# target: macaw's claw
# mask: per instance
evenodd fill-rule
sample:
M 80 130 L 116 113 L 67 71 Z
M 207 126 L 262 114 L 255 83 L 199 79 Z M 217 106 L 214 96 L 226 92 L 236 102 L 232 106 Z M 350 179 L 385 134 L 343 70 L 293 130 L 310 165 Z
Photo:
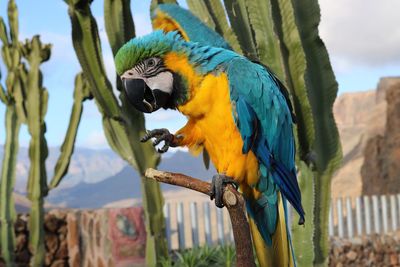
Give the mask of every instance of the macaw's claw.
M 175 140 L 175 136 L 174 135 L 170 133 L 168 129 L 162 128 L 164 129 L 156 129 L 148 131 L 140 140 L 141 142 L 145 142 L 153 138 L 156 138 L 153 142 L 153 146 L 157 146 L 159 144 L 163 141 L 164 141 L 164 145 L 160 148 L 157 149 L 159 153 L 164 153 L 168 151 L 169 147 L 175 147 L 176 145 L 174 141 Z
M 215 199 L 215 205 L 220 208 L 224 207 L 223 200 L 223 195 L 224 189 L 227 184 L 231 184 L 236 189 L 238 189 L 238 183 L 232 179 L 232 178 L 222 174 L 217 174 L 213 176 L 212 181 L 210 196 L 211 200 Z

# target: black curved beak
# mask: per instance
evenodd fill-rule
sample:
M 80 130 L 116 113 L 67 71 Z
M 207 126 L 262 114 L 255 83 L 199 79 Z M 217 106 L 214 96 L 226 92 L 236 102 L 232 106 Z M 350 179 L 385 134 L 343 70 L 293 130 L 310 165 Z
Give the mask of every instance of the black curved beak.
M 129 101 L 134 107 L 140 111 L 147 113 L 150 113 L 155 111 L 161 107 L 165 107 L 169 99 L 170 95 L 158 89 L 153 90 L 146 84 L 144 80 L 140 79 L 127 79 L 123 78 L 122 81 L 124 87 Z
M 150 113 L 157 109 L 155 98 L 151 89 L 147 85 L 144 80 L 140 79 L 122 79 L 124 87 L 128 97 L 129 102 L 138 110 L 146 113 Z

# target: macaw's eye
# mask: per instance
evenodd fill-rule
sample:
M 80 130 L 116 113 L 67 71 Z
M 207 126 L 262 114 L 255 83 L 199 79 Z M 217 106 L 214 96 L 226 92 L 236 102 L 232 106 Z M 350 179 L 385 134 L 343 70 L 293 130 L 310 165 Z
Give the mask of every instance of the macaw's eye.
M 150 58 L 147 63 L 147 66 L 150 67 L 154 67 L 156 64 L 155 60 L 151 58 Z

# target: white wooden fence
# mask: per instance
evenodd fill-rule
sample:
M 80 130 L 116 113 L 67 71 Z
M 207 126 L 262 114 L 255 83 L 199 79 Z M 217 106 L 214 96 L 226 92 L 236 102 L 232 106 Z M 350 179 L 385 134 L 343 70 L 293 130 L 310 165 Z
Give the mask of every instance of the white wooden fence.
M 199 246 L 206 244 L 210 245 L 221 244 L 233 244 L 233 235 L 227 210 L 216 208 L 212 202 L 208 201 L 207 202 L 177 203 L 167 203 L 164 207 L 164 211 L 166 223 L 166 233 L 168 240 L 168 247 L 171 249 L 181 249 Z M 369 196 L 358 197 L 353 199 L 349 197 L 343 198 L 339 198 L 331 202 L 331 206 L 329 216 L 329 235 L 350 238 L 363 235 L 369 235 L 374 233 L 381 234 L 386 234 L 400 229 L 400 194 L 397 195 Z M 288 218 L 290 223 L 292 217 L 293 209 L 291 209 Z
M 375 234 L 387 234 L 399 230 L 400 210 L 400 194 L 397 195 L 365 196 L 353 199 L 349 197 L 343 198 L 339 198 L 331 204 L 329 220 L 329 232 L 330 236 L 335 236 L 353 238 L 351 237 L 357 236 Z

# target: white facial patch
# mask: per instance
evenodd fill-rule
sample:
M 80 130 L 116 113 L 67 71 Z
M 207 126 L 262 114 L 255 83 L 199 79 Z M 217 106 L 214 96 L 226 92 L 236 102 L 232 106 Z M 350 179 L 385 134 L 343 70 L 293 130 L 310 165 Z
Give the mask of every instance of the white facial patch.
M 131 69 L 127 71 L 121 75 L 121 78 L 128 79 L 140 79 L 142 78 L 140 74 L 133 68 L 134 69 Z
M 173 76 L 171 72 L 167 71 L 163 71 L 156 75 L 155 76 L 144 79 L 148 87 L 153 90 L 158 89 L 166 93 L 171 94 L 173 89 Z

